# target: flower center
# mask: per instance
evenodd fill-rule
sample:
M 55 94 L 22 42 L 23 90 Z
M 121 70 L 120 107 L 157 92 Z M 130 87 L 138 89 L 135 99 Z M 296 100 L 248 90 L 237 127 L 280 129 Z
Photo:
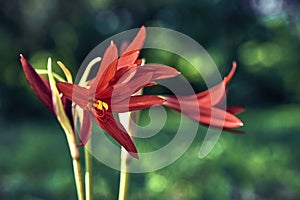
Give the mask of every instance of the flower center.
M 95 102 L 94 100 L 93 107 L 94 107 L 99 110 L 102 111 L 107 111 L 108 109 L 108 104 L 107 103 L 100 100 L 96 100 Z

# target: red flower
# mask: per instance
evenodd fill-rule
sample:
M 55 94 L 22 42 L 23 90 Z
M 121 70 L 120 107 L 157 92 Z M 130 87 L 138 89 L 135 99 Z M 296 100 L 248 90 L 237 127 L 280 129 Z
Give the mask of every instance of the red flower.
M 90 116 L 103 129 L 107 132 L 133 156 L 138 158 L 137 150 L 130 137 L 120 122 L 113 117 L 113 113 L 117 113 L 143 109 L 162 104 L 165 100 L 157 96 L 149 95 L 133 95 L 143 87 L 155 84 L 155 80 L 172 77 L 180 74 L 174 69 L 163 65 L 149 64 L 141 65 L 142 60 L 137 59 L 138 57 L 146 36 L 146 32 L 143 26 L 133 41 L 119 57 L 116 45 L 112 41 L 105 53 L 97 74 L 93 79 L 88 82 L 88 87 L 86 88 L 73 84 L 61 82 L 57 83 L 58 90 L 67 98 L 79 105 L 84 111 L 83 123 L 80 135 L 83 144 L 87 142 L 91 132 L 91 125 Z
M 162 104 L 180 112 L 182 111 L 185 115 L 194 120 L 205 125 L 219 128 L 223 128 L 226 130 L 243 126 L 243 122 L 234 115 L 243 111 L 243 107 L 227 107 L 226 111 L 222 108 L 226 95 L 226 86 L 230 81 L 234 74 L 236 69 L 236 63 L 234 62 L 231 70 L 227 77 L 219 84 L 205 91 L 199 93 L 195 95 L 178 97 L 178 98 L 171 96 L 165 96 L 164 98 L 166 101 Z M 237 132 L 239 131 L 233 130 L 229 130 L 233 132 Z M 181 109 L 180 106 L 184 106 L 184 109 Z M 195 109 L 196 105 L 199 109 Z

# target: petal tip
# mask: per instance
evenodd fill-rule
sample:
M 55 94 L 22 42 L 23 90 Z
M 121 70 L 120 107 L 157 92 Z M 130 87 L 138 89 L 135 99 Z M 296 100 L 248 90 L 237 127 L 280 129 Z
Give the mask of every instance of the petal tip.
M 24 56 L 23 55 L 23 54 L 18 55 L 20 56 L 20 60 L 22 64 L 23 63 L 27 61 L 26 60 Z
M 133 157 L 137 159 L 139 159 L 139 157 L 138 153 L 129 152 L 129 154 Z

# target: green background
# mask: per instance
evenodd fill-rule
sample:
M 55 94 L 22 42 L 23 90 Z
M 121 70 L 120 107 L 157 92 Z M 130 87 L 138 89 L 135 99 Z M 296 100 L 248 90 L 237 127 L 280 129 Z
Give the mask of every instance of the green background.
M 0 1 L 0 184 L 0 199 L 75 199 L 76 194 L 66 140 L 64 134 L 56 120 L 31 91 L 26 81 L 19 62 L 20 52 L 31 61 L 34 67 L 45 68 L 48 56 L 63 61 L 71 70 L 74 76 L 85 56 L 100 42 L 117 33 L 144 25 L 170 28 L 190 36 L 202 45 L 212 57 L 224 77 L 229 70 L 232 61 L 237 60 L 238 68 L 236 75 L 229 86 L 228 105 L 243 105 L 247 110 L 239 116 L 246 125 L 242 128 L 247 134 L 237 135 L 224 132 L 213 151 L 205 159 L 198 159 L 198 153 L 206 128 L 201 128 L 193 144 L 181 158 L 171 165 L 156 172 L 131 175 L 129 199 L 246 199 L 300 199 L 300 138 L 299 134 L 300 100 L 300 55 L 300 4 L 296 1 L 272 0 L 262 1 L 258 0 L 240 1 L 227 0 L 171 1 L 166 0 L 142 1 L 77 0 L 73 1 L 20 0 L 8 1 Z M 117 199 L 119 172 L 109 168 L 94 160 L 94 191 L 95 199 Z M 193 71 L 189 71 L 189 80 L 197 91 L 205 87 L 204 83 L 193 78 Z M 164 63 L 169 63 L 180 70 L 184 66 L 162 54 L 157 56 Z M 166 126 L 163 134 L 172 135 L 172 127 Z M 170 112 L 172 116 L 179 117 L 175 112 Z M 143 122 L 148 122 L 146 114 Z M 157 142 L 154 138 L 150 144 Z

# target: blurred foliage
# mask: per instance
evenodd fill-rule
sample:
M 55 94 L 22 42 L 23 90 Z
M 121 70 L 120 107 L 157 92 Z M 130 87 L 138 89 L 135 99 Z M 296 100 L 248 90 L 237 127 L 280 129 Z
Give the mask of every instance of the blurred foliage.
M 48 55 L 64 62 L 71 70 L 74 75 L 85 57 L 96 45 L 110 36 L 119 32 L 144 25 L 170 28 L 192 37 L 206 49 L 218 66 L 222 75 L 227 73 L 233 60 L 238 62 L 237 74 L 230 85 L 229 104 L 244 105 L 247 110 L 241 116 L 245 124 L 246 135 L 235 135 L 224 133 L 215 148 L 207 158 L 199 160 L 197 156 L 205 128 L 200 129 L 194 145 L 177 161 L 164 169 L 152 173 L 131 175 L 130 199 L 293 199 L 300 199 L 300 158 L 298 147 L 300 143 L 299 129 L 300 105 L 300 84 L 298 83 L 300 75 L 300 3 L 295 0 L 250 0 L 244 1 L 222 0 L 182 1 L 176 0 L 132 1 L 104 0 L 70 1 L 22 0 L 7 1 L 0 2 L 0 56 L 1 62 L 0 85 L 0 199 L 74 199 L 76 195 L 69 157 L 64 136 L 58 125 L 50 114 L 33 94 L 24 77 L 19 61 L 19 53 L 23 53 L 36 68 L 45 68 Z M 95 162 L 94 189 L 95 199 L 116 199 L 118 183 L 118 172 Z M 181 60 L 174 60 L 172 55 L 161 52 L 154 56 L 163 63 L 182 69 L 186 63 Z M 205 88 L 203 83 L 192 69 L 184 72 L 196 90 Z M 169 135 L 173 127 L 169 127 Z

